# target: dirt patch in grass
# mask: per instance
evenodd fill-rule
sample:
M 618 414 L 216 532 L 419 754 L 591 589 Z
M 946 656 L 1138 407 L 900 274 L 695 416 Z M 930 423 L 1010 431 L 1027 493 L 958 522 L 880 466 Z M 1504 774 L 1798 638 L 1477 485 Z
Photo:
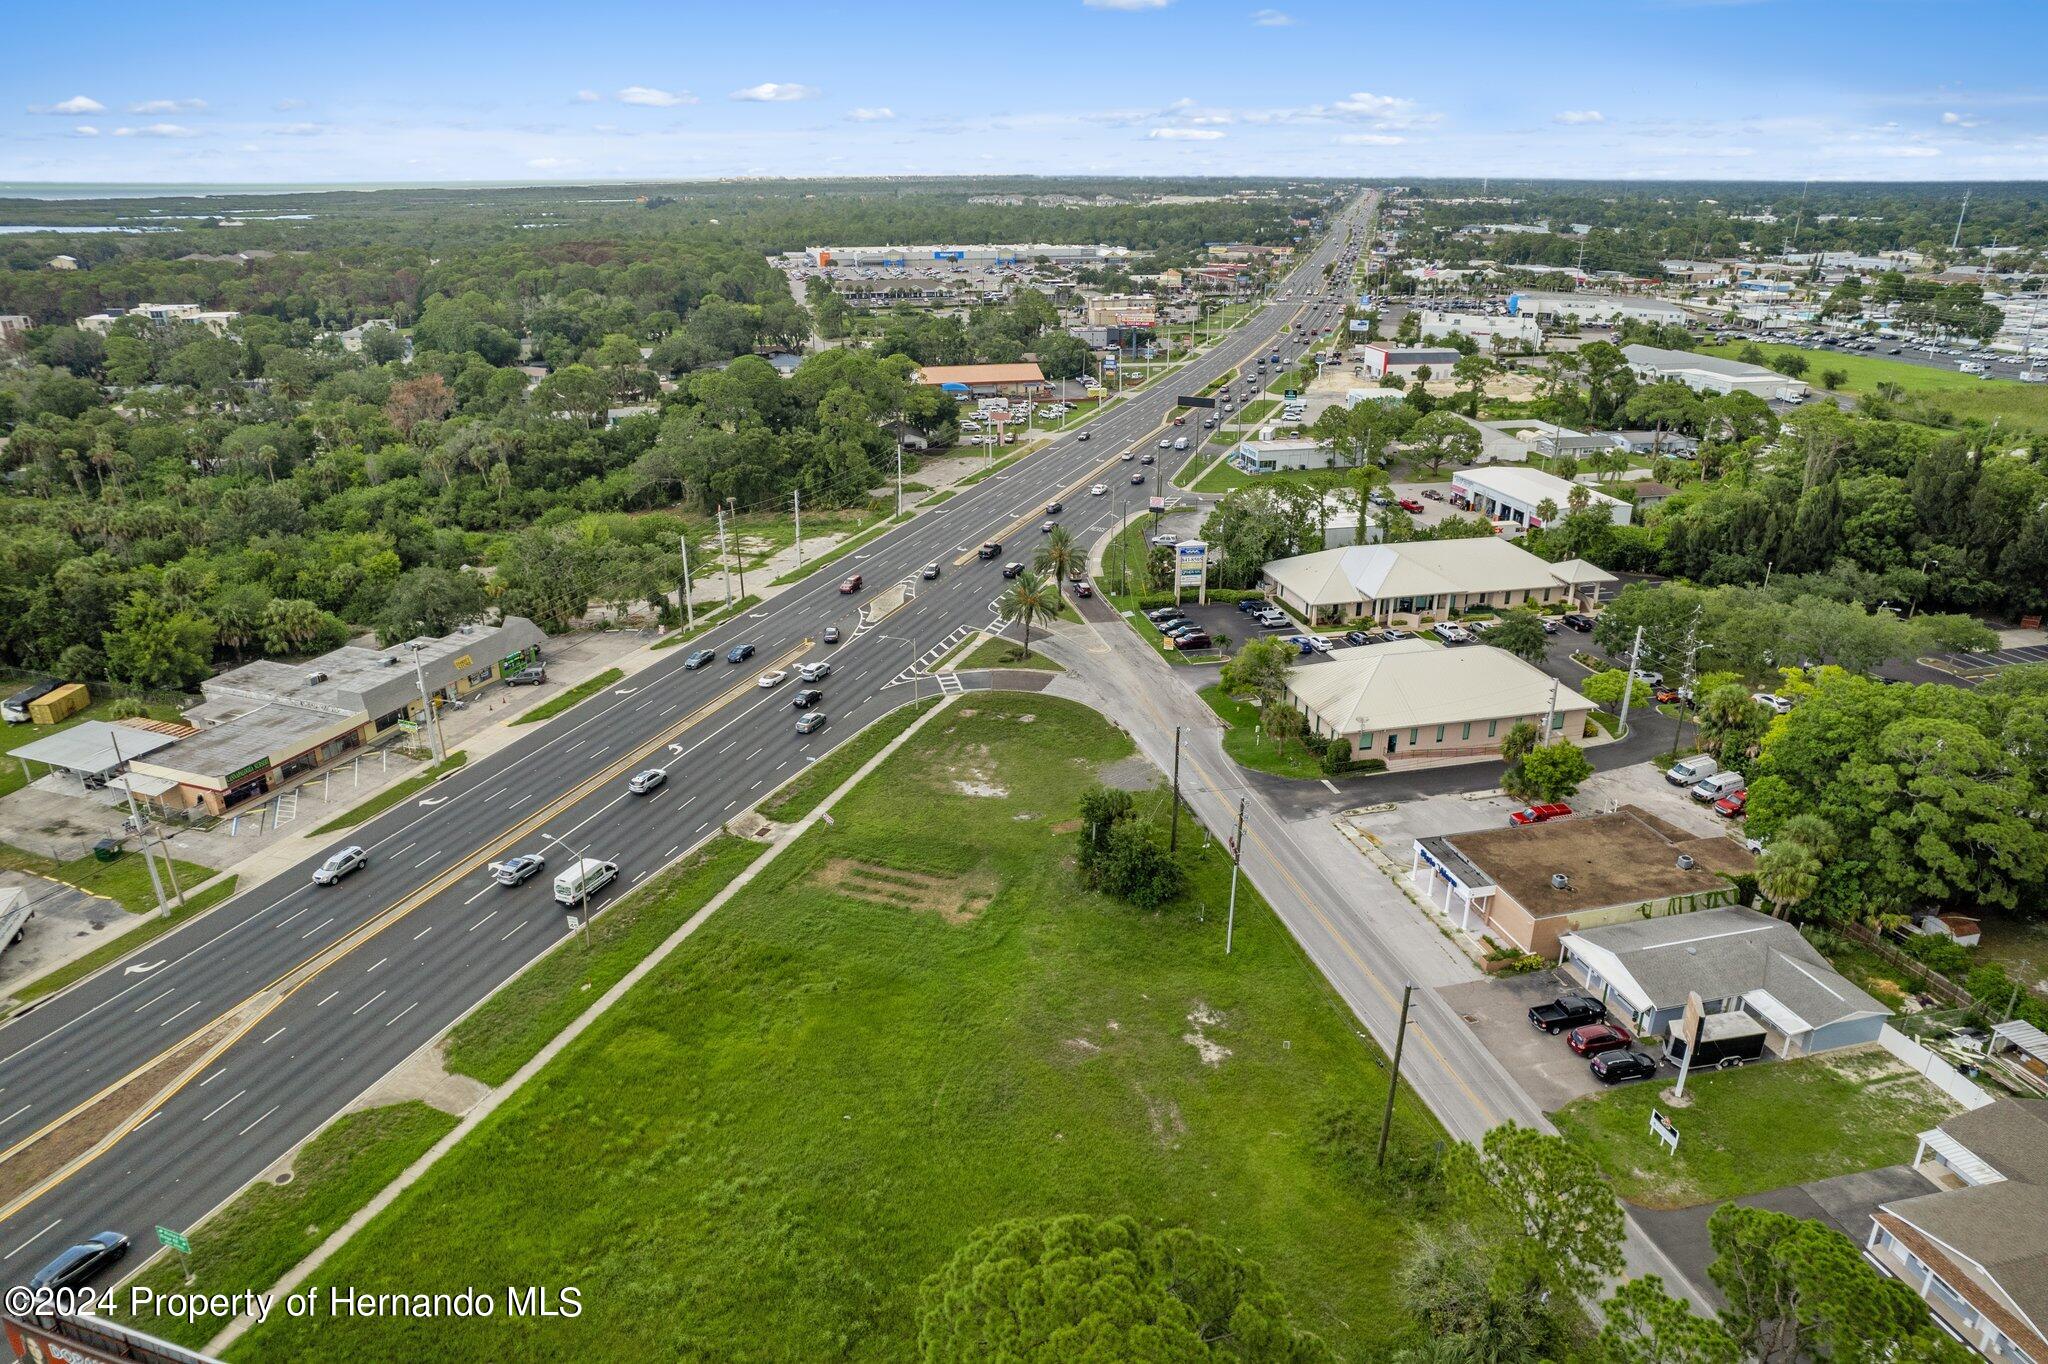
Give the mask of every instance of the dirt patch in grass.
M 955 876 L 906 870 L 845 858 L 829 861 L 817 876 L 817 883 L 853 899 L 934 914 L 949 924 L 966 924 L 978 919 L 992 901 L 996 888 L 992 881 L 979 875 Z

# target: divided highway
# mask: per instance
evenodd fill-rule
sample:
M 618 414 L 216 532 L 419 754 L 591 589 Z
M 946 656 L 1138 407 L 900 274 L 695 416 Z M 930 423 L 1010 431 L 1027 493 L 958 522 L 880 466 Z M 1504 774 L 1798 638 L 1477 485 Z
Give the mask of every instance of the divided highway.
M 724 822 L 915 692 L 912 669 L 939 646 L 993 620 L 1002 559 L 1031 557 L 1045 501 L 1064 498 L 1063 522 L 1085 543 L 1115 518 L 1120 499 L 1163 491 L 1164 464 L 1134 489 L 1119 454 L 1157 441 L 1176 393 L 1191 392 L 1267 350 L 1353 234 L 1366 243 L 1376 196 L 1367 195 L 1341 215 L 1271 302 L 1249 317 L 1201 358 L 1088 424 L 1089 442 L 1069 435 L 905 523 L 773 599 L 315 852 L 297 867 L 158 939 L 144 951 L 0 1027 L 0 1167 L 38 1133 L 226 1016 L 246 1023 L 237 1041 L 92 1164 L 0 1207 L 0 1281 L 21 1282 L 60 1247 L 104 1229 L 126 1232 L 146 1255 L 153 1225 L 190 1226 L 524 966 L 566 931 L 551 881 L 577 850 L 620 865 L 619 879 L 592 900 L 598 909 L 718 832 Z M 768 690 L 754 685 L 762 670 L 828 660 L 820 731 L 798 736 L 790 703 L 797 679 Z M 943 567 L 903 608 L 862 629 L 860 605 L 933 560 Z M 369 850 L 369 865 L 331 888 L 311 885 L 311 873 L 330 851 L 354 841 Z M 516 888 L 495 885 L 483 865 L 511 852 L 545 852 L 549 869 Z M 644 798 L 626 793 L 627 776 L 650 764 L 668 768 L 669 782 Z M 976 561 L 970 551 L 992 535 L 1006 542 L 996 561 Z M 744 642 L 757 650 L 744 665 L 727 665 L 725 651 Z M 842 574 L 863 573 L 864 592 L 839 594 Z M 719 657 L 696 671 L 682 665 L 701 646 Z M 812 642 L 830 624 L 846 639 L 834 647 Z M 1087 496 L 1095 481 L 1111 484 L 1112 496 Z

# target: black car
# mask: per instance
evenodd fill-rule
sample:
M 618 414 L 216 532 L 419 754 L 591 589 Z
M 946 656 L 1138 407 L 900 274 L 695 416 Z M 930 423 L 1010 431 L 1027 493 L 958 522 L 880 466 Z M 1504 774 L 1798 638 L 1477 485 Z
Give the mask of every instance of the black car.
M 708 649 L 698 649 L 690 653 L 686 658 L 683 665 L 686 670 L 695 670 L 714 660 L 716 656 L 715 651 Z
M 1376 636 L 1361 630 L 1351 630 L 1344 635 L 1344 640 L 1353 645 L 1365 645 L 1375 642 Z
M 1019 577 L 1024 570 L 1024 565 L 1020 562 L 1012 561 L 1004 564 L 1000 574 L 1005 579 L 1014 579 Z
M 1130 478 L 1131 485 L 1142 485 L 1145 481 L 1145 475 L 1141 472 L 1134 472 Z
M 1547 1033 L 1555 1035 L 1573 1028 L 1602 1021 L 1605 1016 L 1604 1005 L 1584 995 L 1563 995 L 1547 1003 L 1534 1006 L 1528 1010 L 1528 1017 L 1533 1026 Z
M 1654 1078 L 1658 1073 L 1659 1063 L 1646 1053 L 1630 1050 L 1612 1050 L 1598 1054 L 1589 1061 L 1589 1068 L 1594 1077 L 1605 1085 Z
M 88 1280 L 124 1256 L 129 1248 L 129 1238 L 117 1232 L 102 1232 L 63 1251 L 28 1280 L 26 1285 L 30 1290 L 55 1289 L 75 1286 Z
M 1064 507 L 1062 501 L 1055 499 L 1046 504 L 1045 511 L 1048 516 L 1057 515 L 1063 511 Z
M 814 706 L 822 700 L 823 692 L 814 688 L 797 691 L 791 702 L 793 708 L 799 710 L 807 710 Z
M 1260 610 L 1265 604 L 1262 599 L 1255 597 L 1246 597 L 1236 602 L 1236 609 L 1241 613 L 1249 614 Z
M 1002 552 L 1002 543 L 993 540 L 982 543 L 978 551 L 978 558 L 985 561 L 994 559 Z
M 1561 619 L 1564 624 L 1575 631 L 1586 632 L 1593 630 L 1595 623 L 1593 617 L 1587 614 L 1578 612 L 1572 612 L 1564 615 Z
M 748 644 L 739 644 L 730 649 L 725 656 L 729 664 L 739 664 L 754 656 L 756 651 L 755 646 Z

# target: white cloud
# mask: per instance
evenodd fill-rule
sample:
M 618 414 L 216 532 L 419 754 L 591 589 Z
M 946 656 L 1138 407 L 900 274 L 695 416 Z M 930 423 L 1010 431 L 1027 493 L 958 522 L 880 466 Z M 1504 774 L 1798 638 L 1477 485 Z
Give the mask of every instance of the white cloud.
M 766 82 L 731 92 L 730 99 L 743 102 L 790 102 L 816 98 L 820 92 L 816 87 L 798 83 Z
M 696 104 L 699 100 L 687 91 L 670 91 L 639 85 L 632 85 L 616 91 L 615 97 L 620 103 L 646 107 L 673 107 Z
M 128 113 L 146 115 L 204 111 L 207 107 L 206 100 L 194 98 L 181 99 L 157 99 L 138 102 L 128 106 Z
M 603 97 L 599 92 L 589 89 L 581 89 L 576 92 L 575 98 L 577 102 L 588 103 L 600 102 Z
M 1398 135 L 1379 133 L 1354 133 L 1341 135 L 1335 140 L 1342 145 L 1373 146 L 1391 146 L 1403 144 L 1406 139 Z
M 1560 124 L 1575 125 L 1602 124 L 1606 121 L 1604 116 L 1599 110 L 1568 110 L 1560 112 L 1554 116 L 1553 121 Z
M 1973 128 L 1981 125 L 1982 120 L 1976 117 L 1950 111 L 1942 114 L 1939 121 L 1944 125 L 1965 128 Z
M 74 128 L 74 135 L 82 137 L 98 137 L 100 131 L 97 127 L 89 125 L 79 125 Z
M 1216 129 L 1187 127 L 1163 127 L 1150 130 L 1147 135 L 1152 140 L 1163 140 L 1211 141 L 1224 138 L 1226 134 Z
M 29 112 L 38 114 L 59 115 L 70 115 L 91 114 L 105 112 L 107 107 L 96 100 L 84 95 L 77 95 L 55 104 L 44 106 L 30 106 Z
M 194 130 L 180 125 L 168 123 L 156 123 L 137 127 L 120 127 L 115 129 L 114 135 L 118 137 L 182 138 L 197 136 Z
M 1164 9 L 1170 4 L 1172 0 L 1083 0 L 1083 5 L 1090 8 L 1128 12 L 1133 12 Z
M 1367 92 L 1356 92 L 1336 102 L 1333 107 L 1337 112 L 1351 116 L 1387 120 L 1412 116 L 1415 109 L 1414 102 L 1405 98 L 1377 95 Z
M 312 136 L 324 131 L 322 125 L 310 122 L 295 122 L 277 127 L 272 130 L 276 133 L 289 136 Z
M 886 106 L 857 108 L 850 110 L 847 116 L 849 120 L 857 122 L 882 122 L 894 120 L 896 116 L 893 110 Z
M 545 157 L 529 158 L 525 163 L 529 168 L 540 170 L 562 169 L 578 164 L 573 158 Z
M 275 111 L 286 112 L 306 107 L 308 102 L 302 98 L 288 97 L 277 100 L 273 107 Z
M 1253 12 L 1251 17 L 1253 25 L 1264 27 L 1283 27 L 1292 26 L 1297 22 L 1290 14 L 1274 9 L 1261 9 Z

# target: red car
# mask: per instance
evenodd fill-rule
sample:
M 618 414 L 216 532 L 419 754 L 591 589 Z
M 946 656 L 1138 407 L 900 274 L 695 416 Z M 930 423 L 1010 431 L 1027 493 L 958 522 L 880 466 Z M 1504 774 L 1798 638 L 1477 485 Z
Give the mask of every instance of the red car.
M 1510 816 L 1511 823 L 1518 826 L 1533 825 L 1573 814 L 1572 807 L 1563 803 L 1547 803 L 1536 805 L 1513 812 Z
M 1724 817 L 1732 818 L 1743 814 L 1746 807 L 1747 791 L 1743 789 L 1731 793 L 1715 802 L 1714 809 Z
M 1632 1045 L 1634 1040 L 1628 1030 L 1614 1024 L 1601 1023 L 1584 1026 L 1572 1030 L 1567 1036 L 1567 1042 L 1572 1051 L 1580 1056 L 1589 1057 L 1608 1051 L 1626 1048 Z
M 1411 497 L 1404 497 L 1397 500 L 1400 508 L 1411 513 L 1422 513 L 1425 509 L 1421 500 Z
M 1072 583 L 1072 592 L 1077 598 L 1084 599 L 1092 598 L 1093 594 L 1092 586 L 1083 580 Z
M 857 573 L 844 578 L 839 586 L 840 593 L 849 594 L 859 591 L 863 585 L 863 576 Z

